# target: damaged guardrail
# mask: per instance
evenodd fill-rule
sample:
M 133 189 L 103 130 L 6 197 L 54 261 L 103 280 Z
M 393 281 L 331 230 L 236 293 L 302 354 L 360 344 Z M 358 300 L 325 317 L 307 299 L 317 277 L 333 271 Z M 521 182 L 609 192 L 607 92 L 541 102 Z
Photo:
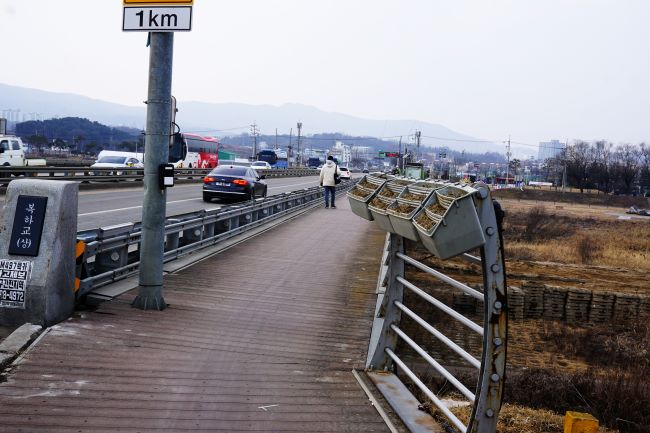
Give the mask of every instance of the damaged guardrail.
M 320 204 L 323 196 L 323 189 L 318 186 L 306 189 L 282 194 L 244 203 L 179 215 L 167 219 L 165 225 L 165 243 L 164 262 L 166 263 L 188 255 L 284 217 Z M 141 223 L 128 223 L 114 226 L 78 232 L 77 279 L 77 295 L 78 299 L 99 288 L 137 274 L 139 265 L 139 248 L 141 233 Z M 343 183 L 337 187 L 337 192 L 345 192 L 355 184 L 357 180 L 350 180 Z

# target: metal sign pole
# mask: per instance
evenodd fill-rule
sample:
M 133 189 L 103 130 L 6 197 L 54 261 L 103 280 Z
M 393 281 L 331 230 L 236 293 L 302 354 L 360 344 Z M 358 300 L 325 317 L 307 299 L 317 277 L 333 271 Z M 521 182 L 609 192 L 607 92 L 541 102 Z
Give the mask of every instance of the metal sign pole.
M 164 228 L 166 208 L 166 191 L 159 186 L 159 166 L 168 163 L 169 153 L 171 113 L 171 94 L 174 32 L 152 32 L 150 43 L 150 60 L 145 147 L 144 192 L 140 254 L 139 293 L 131 305 L 144 310 L 163 310 L 167 306 L 163 297 L 163 274 Z

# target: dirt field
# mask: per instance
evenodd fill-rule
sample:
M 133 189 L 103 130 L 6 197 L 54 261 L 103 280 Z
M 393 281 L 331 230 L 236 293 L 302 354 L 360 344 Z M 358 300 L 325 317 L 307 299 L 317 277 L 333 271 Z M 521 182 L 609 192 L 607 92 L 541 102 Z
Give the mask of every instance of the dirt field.
M 560 205 L 529 200 L 500 199 L 506 213 L 505 236 L 510 284 L 515 284 L 522 280 L 534 278 L 546 284 L 582 287 L 597 291 L 613 291 L 627 293 L 650 293 L 650 285 L 647 274 L 650 269 L 650 217 L 626 216 L 625 209 L 594 205 L 573 205 L 564 203 Z

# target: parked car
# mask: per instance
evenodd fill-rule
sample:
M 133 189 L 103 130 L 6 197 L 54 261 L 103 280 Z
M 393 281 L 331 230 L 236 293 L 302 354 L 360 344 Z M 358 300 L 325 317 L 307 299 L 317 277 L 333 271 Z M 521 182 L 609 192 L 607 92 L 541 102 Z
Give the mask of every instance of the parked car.
M 362 173 L 367 174 L 369 173 L 369 170 L 368 169 L 364 169 L 363 168 Z
M 341 174 L 340 176 L 342 180 L 347 180 L 351 179 L 351 173 L 347 167 L 339 167 Z
M 210 202 L 215 198 L 238 200 L 254 199 L 258 197 L 267 197 L 268 186 L 263 180 L 264 176 L 257 173 L 253 168 L 238 166 L 222 166 L 220 165 L 209 173 L 203 180 L 203 201 Z
M 251 163 L 251 167 L 254 169 L 272 169 L 272 166 L 266 161 L 255 161 Z

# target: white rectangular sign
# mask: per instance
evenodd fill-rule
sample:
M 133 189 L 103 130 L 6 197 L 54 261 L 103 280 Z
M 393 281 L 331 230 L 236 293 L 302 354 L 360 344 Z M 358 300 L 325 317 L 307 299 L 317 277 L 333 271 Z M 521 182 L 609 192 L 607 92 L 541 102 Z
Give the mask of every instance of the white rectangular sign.
M 32 262 L 13 260 L 0 260 L 0 307 L 11 308 L 25 309 L 27 286 L 28 282 L 31 277 L 32 266 Z
M 137 7 L 125 6 L 123 18 L 123 31 L 130 31 L 165 32 L 186 31 L 190 31 L 192 23 L 192 6 L 176 6 Z

